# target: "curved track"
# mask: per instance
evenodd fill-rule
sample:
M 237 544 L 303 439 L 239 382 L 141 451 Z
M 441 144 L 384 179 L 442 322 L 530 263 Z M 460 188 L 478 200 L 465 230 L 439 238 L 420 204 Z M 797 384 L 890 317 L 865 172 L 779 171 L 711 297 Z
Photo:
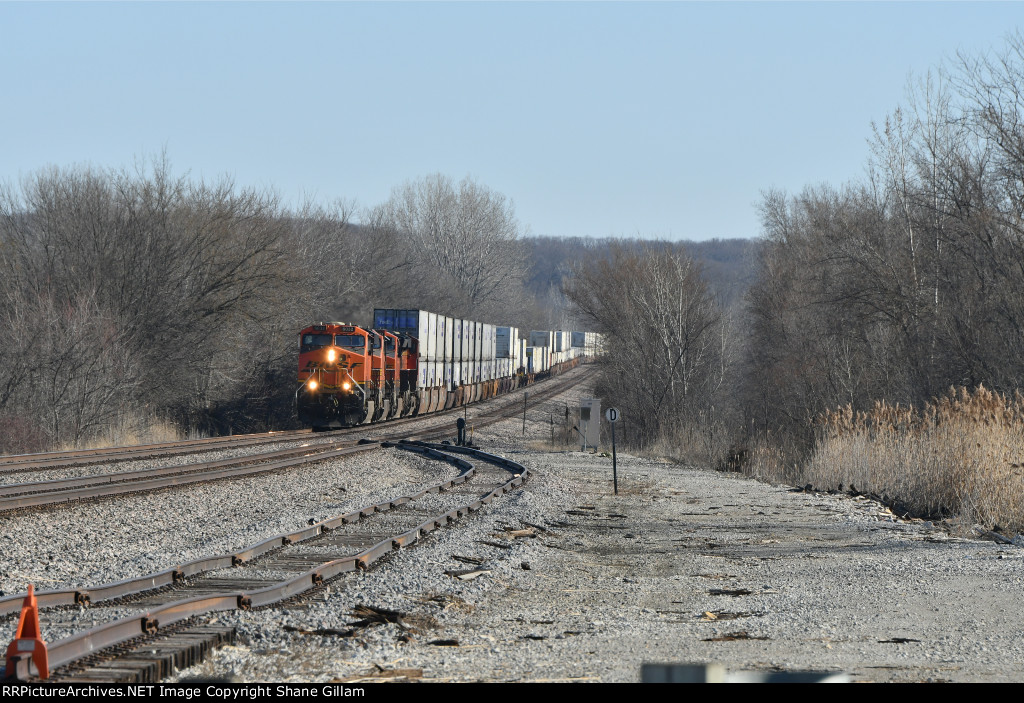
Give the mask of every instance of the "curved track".
M 434 530 L 450 525 L 524 483 L 532 473 L 515 462 L 474 449 L 417 443 L 396 446 L 457 465 L 462 472 L 457 476 L 411 495 L 400 496 L 316 523 L 303 531 L 276 536 L 235 553 L 194 561 L 160 573 L 94 588 L 39 594 L 40 607 L 60 605 L 129 606 L 138 612 L 48 645 L 49 662 L 57 680 L 92 679 L 96 674 L 89 669 L 103 659 L 97 652 L 149 636 L 202 615 L 229 610 L 270 606 L 319 587 L 349 572 L 367 568 L 391 552 L 412 545 Z M 173 671 L 175 661 L 156 656 L 152 666 L 141 667 L 140 683 L 157 680 Z M 4 673 L 23 681 L 34 679 L 27 658 L 21 658 L 14 671 Z M 445 506 L 420 507 L 419 503 L 443 491 L 446 495 Z M 457 452 L 478 461 L 476 465 L 446 452 Z M 59 617 L 64 610 L 46 610 L 46 618 Z
M 174 631 L 192 622 L 197 615 L 228 609 L 262 607 L 295 597 L 355 569 L 365 568 L 392 551 L 412 544 L 432 531 L 453 522 L 521 484 L 530 474 L 522 465 L 475 450 L 443 445 L 399 444 L 403 449 L 428 453 L 429 457 L 454 463 L 463 471 L 457 477 L 414 494 L 398 497 L 316 523 L 307 529 L 266 539 L 239 552 L 193 561 L 158 573 L 88 589 L 43 592 L 36 595 L 48 618 L 57 617 L 70 606 L 77 612 L 82 606 L 128 608 L 139 612 L 49 645 L 51 668 L 67 665 L 103 648 L 115 653 L 139 638 L 150 639 L 158 632 Z M 179 653 L 156 658 L 130 680 L 157 680 L 182 663 Z M 313 454 L 280 459 L 290 465 L 325 459 L 328 455 L 377 450 L 383 445 L 373 442 L 336 448 Z M 486 425 L 518 414 L 522 406 L 514 395 L 508 401 L 475 416 L 474 425 Z M 532 387 L 531 399 L 536 402 L 555 395 L 583 380 L 578 373 L 569 378 Z M 451 433 L 450 423 L 431 423 L 417 432 L 420 437 Z M 18 612 L 24 594 L 0 600 L 0 613 Z M 473 455 L 478 467 L 440 451 Z M 31 678 L 23 660 L 15 673 L 20 679 Z M 140 480 L 128 482 L 127 492 L 140 490 Z M 277 470 L 263 464 L 249 471 Z M 80 490 L 96 491 L 106 487 L 93 485 Z M 408 419 L 422 422 L 438 415 Z M 444 494 L 444 506 L 436 504 L 440 493 Z M 59 673 L 74 677 L 69 668 Z M 463 412 L 462 407 L 443 414 Z M 204 480 L 220 477 L 209 475 Z

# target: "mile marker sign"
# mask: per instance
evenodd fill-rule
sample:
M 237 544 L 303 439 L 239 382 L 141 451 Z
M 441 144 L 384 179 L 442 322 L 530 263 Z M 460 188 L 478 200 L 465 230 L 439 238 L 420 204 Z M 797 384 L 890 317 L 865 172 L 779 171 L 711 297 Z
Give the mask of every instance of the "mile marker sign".
M 619 412 L 617 408 L 609 407 L 605 414 L 606 419 L 612 424 L 612 450 L 614 491 L 617 496 L 617 462 L 615 442 L 615 434 L 614 425 L 619 418 Z

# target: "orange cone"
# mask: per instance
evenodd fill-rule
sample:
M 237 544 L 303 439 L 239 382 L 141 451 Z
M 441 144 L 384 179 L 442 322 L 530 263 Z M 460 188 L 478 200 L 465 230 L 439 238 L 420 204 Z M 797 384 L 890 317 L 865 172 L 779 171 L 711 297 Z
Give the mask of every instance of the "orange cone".
M 41 637 L 37 600 L 34 595 L 34 587 L 30 583 L 27 595 L 24 601 L 14 639 L 7 648 L 6 657 L 6 674 L 12 677 L 15 673 L 16 662 L 26 656 L 30 657 L 36 668 L 40 679 L 48 679 L 48 657 L 46 643 Z

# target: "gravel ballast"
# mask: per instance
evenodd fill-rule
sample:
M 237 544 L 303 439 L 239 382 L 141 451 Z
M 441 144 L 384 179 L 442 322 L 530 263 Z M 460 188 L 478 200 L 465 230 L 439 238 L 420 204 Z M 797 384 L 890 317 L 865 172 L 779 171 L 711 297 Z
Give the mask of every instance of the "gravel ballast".
M 383 449 L 279 472 L 164 490 L 154 494 L 139 494 L 28 513 L 0 516 L 0 531 L 8 537 L 3 551 L 0 589 L 6 594 L 24 591 L 29 582 L 39 590 L 80 587 L 135 577 L 171 568 L 184 561 L 235 551 L 275 535 L 304 528 L 308 524 L 435 483 L 458 474 L 457 467 L 394 449 Z
M 521 421 L 509 421 L 479 432 L 480 445 L 536 469 L 539 475 L 524 488 L 498 500 L 454 530 L 441 530 L 417 547 L 397 553 L 377 569 L 342 580 L 298 607 L 221 616 L 218 622 L 238 625 L 239 645 L 223 649 L 181 677 L 230 677 L 243 681 L 421 680 L 433 681 L 638 681 L 643 663 L 721 663 L 730 671 L 842 671 L 854 681 L 1024 681 L 1024 551 L 1015 546 L 954 537 L 928 522 L 900 520 L 878 503 L 862 498 L 799 492 L 727 474 L 619 454 L 620 495 L 612 495 L 610 459 L 587 453 L 522 450 Z M 360 605 L 403 612 L 403 622 L 352 629 Z M 531 410 L 525 441 L 541 447 L 549 437 L 548 412 L 560 406 L 552 400 L 551 408 Z M 444 572 L 475 568 L 486 572 L 471 580 L 460 581 Z M 481 561 L 474 568 L 457 556 Z
M 1024 551 L 1018 547 L 957 537 L 929 522 L 900 520 L 873 500 L 796 491 L 732 475 L 618 454 L 620 495 L 611 495 L 611 459 L 588 453 L 549 450 L 550 416 L 587 394 L 582 389 L 529 409 L 525 439 L 520 417 L 475 432 L 481 448 L 509 457 L 538 472 L 527 484 L 449 528 L 436 531 L 414 547 L 396 552 L 368 572 L 346 575 L 298 605 L 218 615 L 216 623 L 237 626 L 239 644 L 216 651 L 207 662 L 179 674 L 178 678 L 228 677 L 240 681 L 638 681 L 642 663 L 721 663 L 729 670 L 822 670 L 847 672 L 853 681 L 1024 681 Z M 304 525 L 309 518 L 322 517 L 402 492 L 381 485 L 351 502 L 327 488 L 339 482 L 349 486 L 377 474 L 350 466 L 342 479 L 320 476 L 294 499 L 273 497 L 287 483 L 274 482 L 267 497 L 253 500 L 252 531 L 269 535 Z M 438 480 L 454 468 L 403 454 L 391 457 L 405 482 Z M 147 573 L 144 540 L 160 530 L 143 531 L 134 547 L 125 539 L 126 556 L 113 561 Z M 401 622 L 358 627 L 358 605 L 401 612 Z M 228 550 L 226 545 L 212 549 L 194 536 L 178 545 L 199 556 Z M 96 578 L 62 566 L 56 570 L 65 583 L 97 583 Z M 202 516 L 203 528 L 217 534 L 216 516 Z M 24 579 L 3 574 L 9 587 L 23 587 Z M 218 545 L 238 536 L 225 525 Z M 448 573 L 483 572 L 461 581 Z M 3 561 L 21 566 L 21 557 L 5 556 Z

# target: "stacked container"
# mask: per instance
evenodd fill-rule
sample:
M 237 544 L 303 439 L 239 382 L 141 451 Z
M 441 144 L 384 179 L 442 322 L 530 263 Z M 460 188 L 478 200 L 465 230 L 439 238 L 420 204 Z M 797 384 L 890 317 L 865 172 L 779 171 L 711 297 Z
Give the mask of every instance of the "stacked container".
M 417 387 L 422 388 L 430 388 L 438 385 L 438 361 L 439 347 L 437 343 L 438 315 L 424 310 L 412 309 L 374 309 L 374 328 L 407 333 L 418 340 L 417 372 Z M 440 349 L 441 360 L 443 363 L 443 349 Z M 443 366 L 441 375 L 443 379 Z

